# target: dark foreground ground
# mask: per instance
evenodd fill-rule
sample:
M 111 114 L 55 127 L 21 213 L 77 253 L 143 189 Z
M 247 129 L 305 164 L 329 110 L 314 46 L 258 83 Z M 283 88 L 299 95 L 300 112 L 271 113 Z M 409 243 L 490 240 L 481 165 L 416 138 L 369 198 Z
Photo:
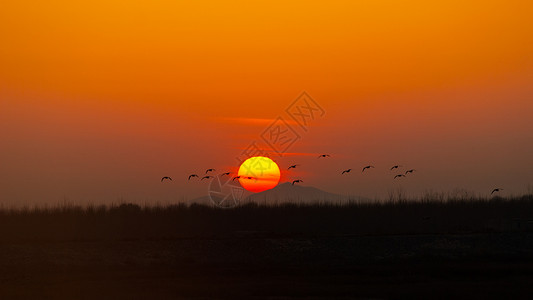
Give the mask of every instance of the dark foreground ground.
M 284 299 L 421 298 L 426 299 L 455 298 L 468 299 L 491 298 L 510 299 L 533 299 L 533 195 L 510 199 L 476 199 L 441 202 L 429 201 L 413 203 L 401 202 L 383 204 L 244 206 L 228 209 L 198 206 L 141 207 L 131 204 L 108 207 L 66 207 L 13 210 L 0 210 L 0 299 L 167 299 L 171 298 Z
M 530 298 L 533 293 L 533 233 L 521 232 L 450 235 L 340 236 L 302 237 L 298 238 L 267 236 L 250 232 L 238 232 L 233 237 L 154 240 L 107 240 L 56 242 L 11 242 L 0 245 L 0 299 L 32 298 L 37 299 L 124 299 L 210 298 L 283 299 L 308 298 L 314 299 L 391 298 L 505 298 L 509 299 Z

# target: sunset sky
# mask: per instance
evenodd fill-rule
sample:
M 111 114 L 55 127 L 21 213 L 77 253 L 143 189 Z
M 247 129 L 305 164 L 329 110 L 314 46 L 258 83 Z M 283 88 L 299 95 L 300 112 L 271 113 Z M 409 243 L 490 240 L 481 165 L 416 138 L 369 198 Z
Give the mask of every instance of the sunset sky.
M 76 203 L 107 203 L 123 201 L 142 203 L 168 203 L 206 195 L 206 182 L 186 180 L 191 173 L 203 174 L 208 167 L 220 172 L 239 170 L 237 158 L 255 140 L 267 149 L 261 134 L 279 117 L 301 137 L 282 153 L 270 156 L 280 165 L 282 182 L 302 178 L 305 184 L 335 193 L 385 198 L 390 190 L 400 187 L 410 196 L 419 196 L 428 191 L 447 192 L 462 189 L 487 196 L 494 187 L 504 188 L 502 195 L 520 195 L 533 189 L 533 1 L 401 1 L 182 1 L 12 1 L 2 4 L 0 16 L 0 205 L 59 203 L 65 200 Z M 289 116 L 287 109 L 305 91 L 324 112 L 316 114 L 305 129 Z M 417 170 L 411 177 L 393 180 L 390 167 L 397 164 Z M 369 164 L 377 167 L 362 174 L 360 169 Z M 161 183 L 161 176 L 171 176 L 174 181 Z M 340 175 L 341 170 L 353 168 L 351 174 Z M 286 171 L 291 164 L 300 164 L 297 169 Z M 326 152 L 331 158 L 316 159 Z

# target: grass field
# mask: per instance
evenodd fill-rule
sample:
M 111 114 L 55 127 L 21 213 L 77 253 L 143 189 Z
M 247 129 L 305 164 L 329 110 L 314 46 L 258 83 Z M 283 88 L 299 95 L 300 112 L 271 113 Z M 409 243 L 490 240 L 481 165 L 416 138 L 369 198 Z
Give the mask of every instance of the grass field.
M 533 292 L 533 195 L 509 199 L 449 199 L 445 201 L 406 201 L 375 204 L 323 205 L 304 205 L 286 204 L 273 206 L 245 205 L 231 209 L 197 206 L 140 207 L 131 203 L 107 207 L 79 207 L 66 205 L 53 208 L 26 208 L 0 211 L 0 298 L 79 299 L 110 298 L 123 299 L 208 298 L 284 299 L 301 298 L 323 299 L 382 298 L 482 298 L 497 297 L 525 298 Z
M 499 198 L 487 199 L 448 199 L 444 201 L 397 201 L 393 202 L 337 205 L 319 204 L 312 205 L 288 203 L 268 206 L 251 203 L 230 209 L 198 205 L 142 206 L 126 203 L 110 206 L 82 206 L 66 205 L 49 208 L 42 207 L 0 210 L 0 239 L 4 241 L 60 241 L 106 239 L 143 239 L 217 237 L 239 236 L 243 235 L 308 236 L 356 234 L 361 235 L 436 234 L 479 233 L 533 230 L 533 195 L 508 199 Z

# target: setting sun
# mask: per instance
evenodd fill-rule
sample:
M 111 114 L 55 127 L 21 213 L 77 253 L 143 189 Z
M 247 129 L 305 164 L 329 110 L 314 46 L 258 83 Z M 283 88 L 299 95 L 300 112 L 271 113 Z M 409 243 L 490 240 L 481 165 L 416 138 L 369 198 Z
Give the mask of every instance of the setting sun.
M 238 172 L 239 180 L 240 184 L 247 190 L 253 192 L 261 192 L 272 188 L 276 186 L 280 179 L 280 170 L 277 164 L 270 158 L 259 156 L 252 157 L 244 161 L 241 165 Z

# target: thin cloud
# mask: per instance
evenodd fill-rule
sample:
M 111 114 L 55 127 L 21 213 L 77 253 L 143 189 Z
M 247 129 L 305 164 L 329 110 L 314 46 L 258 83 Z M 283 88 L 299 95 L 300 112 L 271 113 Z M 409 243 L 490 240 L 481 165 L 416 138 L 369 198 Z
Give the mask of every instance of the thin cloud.
M 277 156 L 281 155 L 282 156 L 305 156 L 318 157 L 321 153 L 298 152 L 283 152 L 279 153 L 274 151 L 268 147 L 259 147 L 258 151 L 263 151 L 273 156 Z M 244 147 L 235 147 L 234 149 L 240 150 L 244 150 L 248 148 Z
M 316 153 L 298 152 L 283 152 L 285 153 L 281 153 L 281 155 L 286 156 L 317 156 L 321 154 L 322 153 Z
M 223 122 L 236 124 L 266 126 L 264 127 L 271 125 L 275 120 L 276 122 L 277 118 L 253 118 L 231 117 L 221 117 L 217 119 Z M 289 125 L 297 125 L 297 123 L 293 120 L 292 120 L 284 118 L 282 119 Z

